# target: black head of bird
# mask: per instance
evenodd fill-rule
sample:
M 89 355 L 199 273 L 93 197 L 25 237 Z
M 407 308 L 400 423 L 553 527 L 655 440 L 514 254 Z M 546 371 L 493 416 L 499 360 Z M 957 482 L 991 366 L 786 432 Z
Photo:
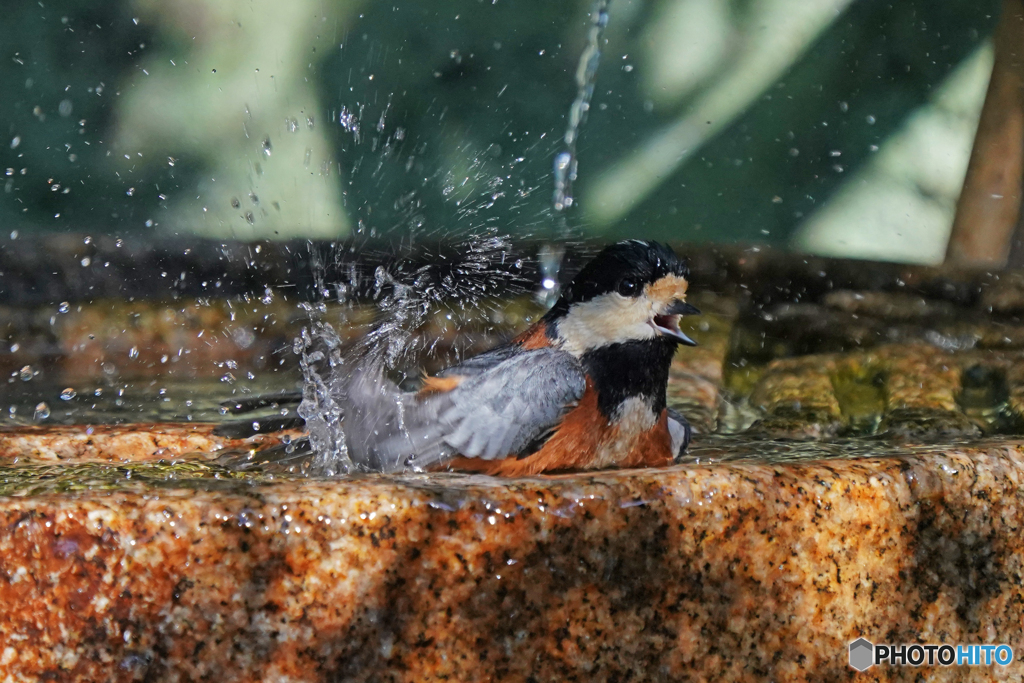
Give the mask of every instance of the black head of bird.
M 679 316 L 700 313 L 695 307 L 685 301 L 689 274 L 686 264 L 667 246 L 654 242 L 629 240 L 606 247 L 580 271 L 545 317 L 549 335 L 558 340 L 560 347 L 576 356 L 610 345 L 633 342 L 652 341 L 658 343 L 696 345 L 679 327 Z

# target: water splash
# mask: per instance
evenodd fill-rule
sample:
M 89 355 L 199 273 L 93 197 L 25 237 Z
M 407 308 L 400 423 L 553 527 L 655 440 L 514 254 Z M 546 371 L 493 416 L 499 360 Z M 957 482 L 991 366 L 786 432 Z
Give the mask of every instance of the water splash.
M 522 263 L 509 257 L 513 246 L 509 238 L 484 229 L 482 235 L 472 235 L 454 243 L 446 253 L 429 254 L 423 266 L 400 255 L 368 270 L 363 264 L 349 260 L 350 249 L 335 249 L 331 268 L 314 258 L 318 290 L 324 299 L 343 305 L 369 299 L 377 310 L 376 318 L 346 342 L 325 318 L 330 310 L 324 301 L 305 305 L 311 321 L 294 345 L 304 377 L 303 400 L 296 412 L 306 420 L 314 455 L 305 472 L 315 476 L 339 476 L 360 470 L 362 447 L 346 442 L 346 414 L 358 413 L 348 395 L 359 392 L 353 381 L 378 387 L 382 396 L 418 373 L 423 359 L 436 351 L 440 339 L 424 330 L 438 310 L 448 310 L 456 327 L 460 327 L 461 318 L 481 320 L 481 313 L 498 294 L 526 290 L 526 282 L 517 275 Z M 326 272 L 341 274 L 341 281 L 326 283 Z M 354 321 L 344 321 L 345 328 L 354 328 Z M 397 405 L 401 408 L 398 392 L 393 393 Z
M 353 464 L 349 456 L 342 421 L 341 398 L 337 390 L 337 379 L 343 372 L 343 361 L 341 351 L 341 339 L 329 323 L 314 321 L 309 328 L 303 328 L 300 337 L 295 342 L 295 350 L 300 356 L 300 365 L 303 376 L 303 398 L 296 413 L 305 420 L 314 457 L 310 467 L 311 473 L 331 477 L 350 473 L 353 469 Z M 327 368 L 321 367 L 326 360 Z
M 359 341 L 360 357 L 371 358 L 388 372 L 404 372 L 410 367 L 415 368 L 420 357 L 433 352 L 438 341 L 418 333 L 432 312 L 453 302 L 457 304 L 459 316 L 470 319 L 486 301 L 518 278 L 515 265 L 509 257 L 512 251 L 510 236 L 498 234 L 492 229 L 483 229 L 482 234 L 466 236 L 455 241 L 447 254 L 436 253 L 427 264 L 416 266 L 400 259 L 392 263 L 378 266 L 374 271 L 372 297 L 379 311 L 379 317 L 372 329 Z
M 322 301 L 334 300 L 343 305 L 356 297 L 372 299 L 377 309 L 377 319 L 347 347 L 316 306 L 310 324 L 296 344 L 305 380 L 303 402 L 298 412 L 309 424 L 311 444 L 316 454 L 311 474 L 342 475 L 354 467 L 344 438 L 346 388 L 354 377 L 378 377 L 382 387 L 389 379 L 400 385 L 420 368 L 419 360 L 435 351 L 440 339 L 427 337 L 422 331 L 431 314 L 455 301 L 450 314 L 481 318 L 480 307 L 503 289 L 507 295 L 511 282 L 525 291 L 521 261 L 512 256 L 512 244 L 502 227 L 503 217 L 493 211 L 496 204 L 505 217 L 533 190 L 524 187 L 512 193 L 511 172 L 521 157 L 504 167 L 494 165 L 494 150 L 458 149 L 466 163 L 424 178 L 424 186 L 400 197 L 392 208 L 367 205 L 350 206 L 356 214 L 355 244 L 337 252 L 332 272 L 341 274 L 341 281 L 323 282 L 324 266 L 313 268 L 322 275 L 315 285 Z M 564 213 L 573 203 L 572 187 L 577 174 L 576 143 L 592 101 L 610 0 L 596 0 L 591 12 L 587 40 L 575 74 L 577 93 L 569 111 L 563 150 L 555 157 L 553 206 L 557 233 L 538 253 L 541 288 L 537 297 L 549 306 L 559 295 L 559 275 L 566 242 L 571 236 Z M 351 164 L 345 169 L 350 177 L 363 172 L 383 182 L 385 165 L 398 163 L 408 175 L 416 156 L 416 145 L 408 140 L 390 96 L 377 117 L 370 112 L 375 106 L 362 103 L 342 107 L 333 117 L 351 143 Z M 415 265 L 408 259 L 387 260 L 367 273 L 343 260 L 377 237 L 400 234 L 404 249 L 437 235 L 453 247 L 452 254 L 438 254 L 425 265 Z M 455 210 L 451 221 L 443 226 L 427 226 L 422 204 L 427 183 L 438 183 L 443 202 Z

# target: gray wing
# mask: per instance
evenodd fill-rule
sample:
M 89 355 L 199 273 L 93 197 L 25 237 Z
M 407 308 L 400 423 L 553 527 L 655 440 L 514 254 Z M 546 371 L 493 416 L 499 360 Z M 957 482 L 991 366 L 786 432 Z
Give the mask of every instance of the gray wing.
M 511 344 L 506 344 L 484 352 L 463 361 L 457 365 L 448 367 L 435 375 L 441 377 L 462 376 L 464 377 L 478 375 L 515 356 L 524 353 L 519 347 Z
M 585 389 L 585 375 L 578 361 L 570 354 L 550 348 L 508 353 L 484 370 L 479 362 L 459 386 L 447 393 L 401 397 L 401 426 L 369 449 L 369 459 L 388 472 L 407 468 L 422 469 L 457 455 L 490 460 L 521 453 L 559 423 L 562 418 L 581 398 Z M 457 367 L 448 372 L 448 376 L 462 374 Z

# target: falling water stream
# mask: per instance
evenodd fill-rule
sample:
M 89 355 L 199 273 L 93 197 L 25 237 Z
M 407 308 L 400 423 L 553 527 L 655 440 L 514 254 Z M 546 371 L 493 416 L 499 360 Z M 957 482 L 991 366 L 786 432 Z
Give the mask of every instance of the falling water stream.
M 577 143 L 581 129 L 586 120 L 594 91 L 601 54 L 601 47 L 604 31 L 607 25 L 610 0 L 595 0 L 591 12 L 586 44 L 579 60 L 575 75 L 577 94 L 569 109 L 567 124 L 563 139 L 564 148 L 556 154 L 553 165 L 554 188 L 552 202 L 555 223 L 553 239 L 542 246 L 538 259 L 541 276 L 541 287 L 537 298 L 546 305 L 552 305 L 558 296 L 559 278 L 564 251 L 563 245 L 572 235 L 565 212 L 574 204 L 573 186 L 578 170 Z
M 592 8 L 586 44 L 579 60 L 575 75 L 577 94 L 570 108 L 564 139 L 564 149 L 555 156 L 553 169 L 554 179 L 553 208 L 556 216 L 559 220 L 558 229 L 564 231 L 566 227 L 564 212 L 574 204 L 573 184 L 577 176 L 577 143 L 581 128 L 586 121 L 594 91 L 601 54 L 601 43 L 604 31 L 607 25 L 610 0 L 596 0 Z

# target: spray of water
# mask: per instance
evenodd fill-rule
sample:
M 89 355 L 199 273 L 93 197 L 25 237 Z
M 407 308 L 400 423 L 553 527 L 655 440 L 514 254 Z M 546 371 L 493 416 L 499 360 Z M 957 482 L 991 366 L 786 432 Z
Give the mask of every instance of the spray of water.
M 421 333 L 432 312 L 454 300 L 463 316 L 479 318 L 495 294 L 526 290 L 521 261 L 512 256 L 512 245 L 500 222 L 516 208 L 516 197 L 527 197 L 529 188 L 506 194 L 510 167 L 496 173 L 485 150 L 464 150 L 470 175 L 449 173 L 437 178 L 443 198 L 455 208 L 451 223 L 441 227 L 426 225 L 417 192 L 410 193 L 394 206 L 395 224 L 381 227 L 374 222 L 370 206 L 357 222 L 356 244 L 330 255 L 314 254 L 314 260 L 332 258 L 334 263 L 313 263 L 321 302 L 308 306 L 310 324 L 295 343 L 304 379 L 303 400 L 298 412 L 306 421 L 315 455 L 308 472 L 318 476 L 346 475 L 358 466 L 352 461 L 344 430 L 346 389 L 354 376 L 402 381 L 423 355 L 434 352 L 437 341 Z M 572 186 L 577 174 L 576 144 L 592 100 L 610 0 L 594 0 L 586 41 L 575 75 L 577 93 L 569 111 L 563 149 L 555 156 L 553 205 L 557 235 L 541 247 L 537 260 L 541 281 L 540 299 L 550 305 L 556 298 L 565 242 L 571 237 L 564 212 L 573 204 Z M 342 109 L 336 120 L 355 146 L 366 145 L 371 155 L 366 167 L 362 155 L 347 172 L 366 172 L 383 183 L 385 163 L 401 163 L 408 173 L 413 155 L 402 161 L 402 146 L 408 142 L 401 127 L 390 130 L 387 119 L 391 98 L 375 122 L 364 103 Z M 385 260 L 368 273 L 345 258 L 371 240 L 388 235 L 399 236 L 408 243 L 441 235 L 453 248 L 418 266 L 400 256 Z M 356 298 L 371 299 L 377 311 L 376 320 L 348 346 L 326 316 L 325 300 L 350 305 Z M 334 281 L 326 282 L 326 272 L 336 273 Z M 473 190 L 464 192 L 468 179 Z
M 343 284 L 336 283 L 331 295 L 336 303 L 373 303 L 376 318 L 346 342 L 325 314 L 338 308 L 320 303 L 306 306 L 312 320 L 295 344 L 304 378 L 303 400 L 297 411 L 306 421 L 314 456 L 307 472 L 319 476 L 345 475 L 357 467 L 350 456 L 345 431 L 345 407 L 351 381 L 358 375 L 361 382 L 385 386 L 386 380 L 399 385 L 417 373 L 423 359 L 437 352 L 438 338 L 424 330 L 439 309 L 466 320 L 484 318 L 497 295 L 526 291 L 526 281 L 520 275 L 523 262 L 509 258 L 513 245 L 506 235 L 474 235 L 447 246 L 443 254 L 419 256 L 424 265 L 412 265 L 411 259 L 396 257 L 366 272 L 354 264 L 345 263 L 346 250 L 337 252 L 333 271 L 347 272 L 349 280 Z M 458 355 L 461 349 L 451 349 Z
M 353 470 L 353 464 L 349 456 L 343 427 L 341 398 L 333 387 L 333 378 L 343 371 L 344 364 L 341 353 L 341 341 L 335 329 L 328 323 L 319 320 L 311 323 L 310 328 L 303 328 L 300 337 L 295 341 L 294 350 L 300 357 L 300 365 L 304 379 L 302 400 L 296 412 L 305 420 L 314 457 L 309 472 L 322 476 L 334 476 L 347 474 Z M 325 361 L 328 369 L 326 373 L 321 367 Z
M 358 219 L 352 240 L 321 251 L 310 247 L 318 302 L 305 306 L 311 321 L 294 344 L 304 379 L 303 400 L 297 411 L 306 421 L 314 456 L 305 471 L 316 476 L 344 475 L 358 468 L 360 446 L 346 443 L 346 400 L 355 377 L 365 385 L 394 386 L 416 374 L 424 359 L 439 351 L 437 336 L 425 333 L 429 322 L 440 309 L 457 320 L 484 319 L 499 295 L 527 291 L 523 262 L 512 256 L 512 243 L 502 223 L 526 196 L 521 192 L 504 192 L 518 159 L 498 168 L 486 150 L 466 150 L 467 164 L 457 173 L 450 171 L 425 179 L 422 189 L 403 195 L 387 213 L 372 204 L 349 206 Z M 390 99 L 379 116 L 368 105 L 343 108 L 337 119 L 354 150 L 365 148 L 365 154 L 356 154 L 347 174 L 368 173 L 375 181 L 388 182 L 395 168 L 407 168 L 407 157 L 401 149 L 408 142 L 403 128 L 389 125 Z M 430 225 L 422 208 L 423 194 L 437 192 L 451 209 L 451 219 L 442 226 Z M 368 303 L 376 310 L 372 323 L 335 318 L 362 309 Z M 393 245 L 385 252 L 378 251 L 385 242 Z M 459 357 L 460 348 L 444 348 Z M 426 245 L 438 243 L 436 252 Z

